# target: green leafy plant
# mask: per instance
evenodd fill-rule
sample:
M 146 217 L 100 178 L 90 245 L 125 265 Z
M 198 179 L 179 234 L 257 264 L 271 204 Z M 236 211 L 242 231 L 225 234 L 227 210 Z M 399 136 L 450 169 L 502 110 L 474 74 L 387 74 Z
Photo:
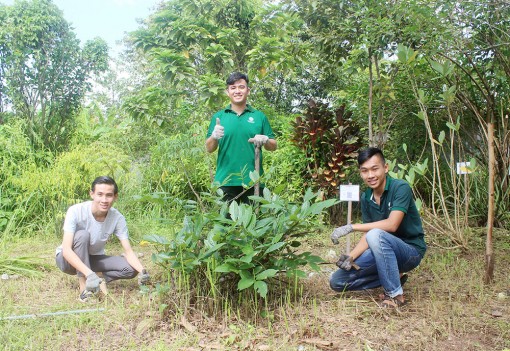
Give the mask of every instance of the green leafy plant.
M 214 295 L 222 287 L 230 287 L 235 286 L 236 290 L 254 289 L 261 297 L 266 298 L 268 291 L 268 284 L 271 279 L 282 274 L 290 278 L 307 277 L 303 267 L 308 266 L 314 270 L 319 270 L 318 264 L 323 261 L 320 257 L 299 250 L 301 239 L 314 230 L 317 225 L 311 221 L 337 202 L 333 199 L 322 201 L 317 200 L 318 194 L 308 190 L 301 203 L 290 203 L 265 188 L 263 196 L 250 198 L 256 203 L 254 207 L 233 202 L 228 206 L 220 200 L 220 194 L 216 196 L 208 195 L 209 210 L 203 211 L 194 201 L 189 201 L 190 212 L 185 218 L 182 228 L 171 241 L 158 235 L 147 235 L 144 239 L 157 245 L 159 252 L 153 255 L 153 260 L 166 270 L 187 276 L 189 284 L 195 287 L 204 283 Z M 231 218 L 226 218 L 227 211 Z

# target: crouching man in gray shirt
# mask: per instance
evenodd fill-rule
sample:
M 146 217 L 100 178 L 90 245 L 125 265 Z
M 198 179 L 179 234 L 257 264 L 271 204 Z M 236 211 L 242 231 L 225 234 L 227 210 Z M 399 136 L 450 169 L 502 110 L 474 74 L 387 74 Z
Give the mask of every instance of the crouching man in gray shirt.
M 64 233 L 62 244 L 56 251 L 56 265 L 65 273 L 78 276 L 80 291 L 79 300 L 83 302 L 100 290 L 106 293 L 106 283 L 119 279 L 130 279 L 135 277 L 140 273 L 139 284 L 145 284 L 149 282 L 150 277 L 131 247 L 128 237 L 128 232 L 125 218 L 119 211 L 112 207 L 118 196 L 118 187 L 114 180 L 107 176 L 99 176 L 92 183 L 90 194 L 92 200 L 71 206 L 67 211 L 63 228 Z M 104 249 L 107 241 L 113 233 L 117 236 L 124 250 L 124 256 L 107 256 Z M 97 275 L 101 271 L 102 279 Z

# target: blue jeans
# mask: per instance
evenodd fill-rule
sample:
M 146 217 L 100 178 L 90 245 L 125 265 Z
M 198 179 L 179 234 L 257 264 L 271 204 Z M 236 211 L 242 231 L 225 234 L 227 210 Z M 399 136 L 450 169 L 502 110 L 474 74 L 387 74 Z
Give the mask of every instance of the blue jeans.
M 352 269 L 348 271 L 341 269 L 333 273 L 330 279 L 330 285 L 333 290 L 340 292 L 350 290 L 362 290 L 375 288 L 382 285 L 386 293 L 391 297 L 403 294 L 403 290 L 400 283 L 400 273 L 407 272 L 418 266 L 422 258 L 418 251 L 412 246 L 395 236 L 380 229 L 373 229 L 367 232 L 366 237 L 369 248 L 360 256 L 354 262 L 361 268 L 358 270 Z

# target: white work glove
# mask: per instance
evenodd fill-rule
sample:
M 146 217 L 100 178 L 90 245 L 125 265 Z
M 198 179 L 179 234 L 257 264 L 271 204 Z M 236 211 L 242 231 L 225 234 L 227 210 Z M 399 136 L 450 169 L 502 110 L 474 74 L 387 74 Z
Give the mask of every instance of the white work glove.
M 86 283 L 85 288 L 86 290 L 91 292 L 96 293 L 99 291 L 99 286 L 102 281 L 102 279 L 97 276 L 97 274 L 93 272 L 86 277 Z
M 338 239 L 352 232 L 353 230 L 353 228 L 351 224 L 347 224 L 349 225 L 346 225 L 336 228 L 331 235 L 331 239 L 333 243 L 335 245 L 339 243 Z
M 219 140 L 224 136 L 224 128 L 220 123 L 220 119 L 218 118 L 216 118 L 216 124 L 213 131 L 211 135 L 214 139 Z
M 138 280 L 138 284 L 141 285 L 145 285 L 149 283 L 150 281 L 150 276 L 146 269 L 143 269 L 141 273 L 139 275 Z
M 260 147 L 264 145 L 269 139 L 269 137 L 265 135 L 258 134 L 251 138 L 247 141 L 254 143 L 255 146 Z
M 341 269 L 348 271 L 352 268 L 354 263 L 352 257 L 348 255 L 342 254 L 339 259 L 336 263 L 337 266 Z

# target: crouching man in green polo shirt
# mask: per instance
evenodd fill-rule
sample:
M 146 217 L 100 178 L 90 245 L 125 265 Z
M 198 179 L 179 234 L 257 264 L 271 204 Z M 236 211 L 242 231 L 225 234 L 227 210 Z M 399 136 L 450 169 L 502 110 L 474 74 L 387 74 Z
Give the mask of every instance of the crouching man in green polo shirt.
M 250 92 L 248 76 L 238 72 L 233 72 L 226 81 L 226 92 L 231 102 L 229 106 L 213 115 L 208 129 L 206 143 L 206 150 L 211 153 L 218 149 L 217 168 L 214 180 L 220 183 L 225 202 L 235 200 L 239 202 L 249 203 L 248 196 L 253 195 L 255 191 L 253 187 L 245 191 L 242 185 L 250 183 L 249 172 L 254 170 L 255 146 L 263 147 L 269 151 L 277 150 L 277 143 L 267 118 L 264 114 L 247 104 L 247 99 Z M 260 157 L 260 175 L 263 175 L 262 158 L 262 151 Z
M 334 273 L 330 279 L 330 284 L 332 289 L 339 292 L 350 290 L 361 290 L 374 288 L 382 286 L 385 292 L 381 306 L 395 308 L 405 304 L 402 285 L 408 277 L 403 274 L 418 266 L 426 251 L 421 219 L 413 198 L 412 191 L 408 183 L 402 180 L 394 179 L 387 175 L 388 167 L 381 150 L 377 148 L 369 148 L 359 153 L 358 158 L 358 163 L 361 176 L 368 188 L 361 196 L 362 224 L 350 224 L 335 229 L 331 236 L 333 243 L 337 245 L 339 238 L 353 231 L 360 231 L 365 233 L 349 255 L 342 255 L 337 263 L 340 269 Z

